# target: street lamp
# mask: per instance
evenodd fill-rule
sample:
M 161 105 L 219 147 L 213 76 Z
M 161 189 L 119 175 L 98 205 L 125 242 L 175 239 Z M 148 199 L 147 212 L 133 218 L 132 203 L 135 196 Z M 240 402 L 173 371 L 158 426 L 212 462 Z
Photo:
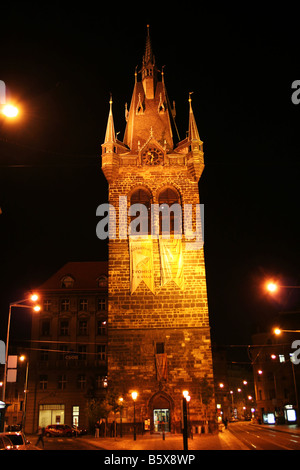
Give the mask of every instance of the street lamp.
M 272 293 L 277 291 L 280 288 L 299 289 L 300 289 L 300 286 L 291 286 L 279 285 L 275 282 L 271 281 L 266 283 L 266 289 L 270 292 Z
M 5 104 L 2 108 L 1 113 L 2 111 L 2 114 L 9 118 L 14 118 L 18 115 L 19 111 L 19 109 L 13 105 L 11 104 Z
M 187 421 L 187 400 L 189 396 L 189 392 L 186 390 L 184 390 L 183 393 L 183 397 L 182 401 L 183 407 L 182 405 L 183 417 L 183 446 L 185 451 L 189 450 L 188 449 L 188 440 Z
M 119 400 L 120 417 L 120 436 L 122 439 L 122 417 L 123 401 L 123 397 L 120 397 Z
M 131 394 L 133 400 L 134 406 L 134 440 L 136 440 L 136 426 L 135 409 L 135 404 L 138 394 L 136 391 L 133 391 Z
M 29 301 L 27 300 L 34 302 L 38 300 L 38 296 L 37 294 L 33 294 L 28 298 L 18 301 L 13 302 L 9 304 L 9 311 L 8 318 L 7 333 L 6 346 L 5 359 L 4 376 L 3 380 L 2 397 L 2 401 L 5 402 L 5 397 L 7 378 L 7 365 L 8 359 L 9 341 L 10 331 L 11 315 L 12 307 L 33 308 L 34 311 L 39 311 L 40 307 L 37 305 L 27 305 L 23 303 L 27 301 Z
M 29 362 L 27 359 L 26 370 L 25 380 L 24 391 L 24 406 L 22 418 L 22 428 L 21 426 L 22 431 L 25 431 L 26 409 L 27 405 L 28 383 L 28 379 L 29 367 Z M 26 356 L 22 355 L 19 358 L 20 361 L 23 362 L 26 360 Z

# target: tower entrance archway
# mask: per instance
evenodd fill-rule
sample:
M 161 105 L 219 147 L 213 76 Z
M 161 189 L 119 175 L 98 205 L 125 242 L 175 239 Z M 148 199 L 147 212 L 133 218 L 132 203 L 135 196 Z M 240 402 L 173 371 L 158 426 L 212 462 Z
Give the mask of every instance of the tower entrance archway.
M 169 395 L 164 392 L 156 392 L 151 398 L 149 402 L 148 409 L 149 414 L 150 418 L 151 427 L 150 428 L 151 432 L 167 432 L 171 431 L 171 424 L 173 408 L 173 400 Z

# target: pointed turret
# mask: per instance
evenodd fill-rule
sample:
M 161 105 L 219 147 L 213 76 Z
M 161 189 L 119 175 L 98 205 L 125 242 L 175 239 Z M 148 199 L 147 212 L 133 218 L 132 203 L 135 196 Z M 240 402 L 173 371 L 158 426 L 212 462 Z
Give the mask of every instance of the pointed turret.
M 104 143 L 105 144 L 111 143 L 115 143 L 116 142 L 115 133 L 113 115 L 112 110 L 112 106 L 113 100 L 112 102 L 112 97 L 110 94 L 110 102 L 109 100 L 110 107 L 107 125 Z
M 190 141 L 196 141 L 201 142 L 199 134 L 194 115 L 192 107 L 192 103 L 191 94 L 192 94 L 190 91 L 189 96 L 189 126 L 188 137 Z
M 204 167 L 204 162 L 203 143 L 200 138 L 195 118 L 192 107 L 191 91 L 189 94 L 189 127 L 187 139 L 188 149 L 187 159 L 189 172 L 193 178 L 197 181 L 199 180 L 203 171 Z
M 102 169 L 108 181 L 111 181 L 113 176 L 117 174 L 119 168 L 120 158 L 118 154 L 128 150 L 126 146 L 116 138 L 112 109 L 112 96 L 110 96 L 109 106 L 110 105 L 105 137 L 104 143 L 102 145 Z

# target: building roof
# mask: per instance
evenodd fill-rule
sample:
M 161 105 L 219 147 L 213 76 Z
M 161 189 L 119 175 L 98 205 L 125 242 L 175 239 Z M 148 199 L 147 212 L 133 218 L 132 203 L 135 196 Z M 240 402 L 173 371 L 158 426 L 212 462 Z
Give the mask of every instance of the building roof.
M 108 277 L 108 262 L 104 261 L 105 262 L 68 262 L 38 288 L 42 290 L 56 290 L 64 288 L 63 279 L 69 277 L 74 280 L 74 281 L 68 289 L 73 289 L 77 290 L 86 289 L 99 289 L 99 278 Z

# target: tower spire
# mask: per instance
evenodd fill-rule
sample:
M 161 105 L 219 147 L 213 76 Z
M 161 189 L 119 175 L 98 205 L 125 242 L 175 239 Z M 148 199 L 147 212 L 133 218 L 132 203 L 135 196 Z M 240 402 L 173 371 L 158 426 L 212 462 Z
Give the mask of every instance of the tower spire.
M 150 26 L 148 23 L 147 28 L 147 33 L 146 40 L 145 53 L 143 59 L 143 64 L 144 66 L 150 63 L 153 65 L 155 64 L 155 59 L 153 54 L 151 41 L 150 34 Z
M 188 136 L 190 141 L 194 140 L 201 141 L 196 123 L 192 107 L 192 101 L 191 96 L 193 92 L 189 92 L 189 127 Z
M 112 98 L 112 94 L 110 94 L 110 102 L 109 100 L 110 107 L 107 125 L 104 143 L 108 143 L 115 142 L 116 140 L 115 133 L 113 116 L 112 111 L 112 102 L 113 104 Z

